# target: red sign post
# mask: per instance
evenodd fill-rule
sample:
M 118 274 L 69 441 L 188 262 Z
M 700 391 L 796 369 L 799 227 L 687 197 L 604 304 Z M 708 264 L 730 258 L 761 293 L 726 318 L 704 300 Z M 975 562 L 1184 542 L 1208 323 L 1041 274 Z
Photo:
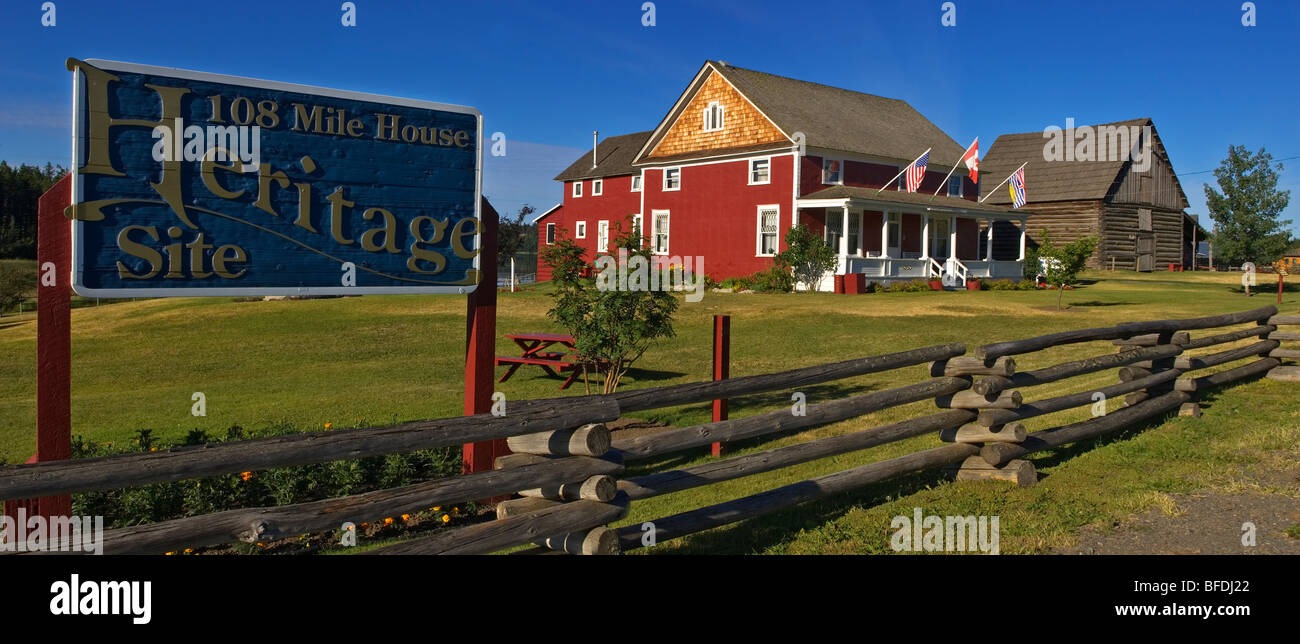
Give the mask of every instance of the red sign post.
M 477 289 L 467 297 L 467 313 L 464 410 L 465 415 L 490 413 L 493 402 L 497 287 L 497 254 L 498 214 L 487 201 L 483 198 L 481 220 L 482 231 L 479 257 L 480 281 Z M 505 438 L 463 445 L 463 473 L 487 471 L 492 469 L 495 458 L 510 453 Z
M 730 317 L 726 315 L 715 315 L 713 329 L 714 333 L 713 344 L 713 380 L 721 380 L 729 378 L 729 363 Z M 728 419 L 728 399 L 714 399 L 712 409 L 712 415 L 713 423 Z M 722 442 L 714 442 L 711 448 L 711 455 L 720 457 L 726 453 L 726 444 Z

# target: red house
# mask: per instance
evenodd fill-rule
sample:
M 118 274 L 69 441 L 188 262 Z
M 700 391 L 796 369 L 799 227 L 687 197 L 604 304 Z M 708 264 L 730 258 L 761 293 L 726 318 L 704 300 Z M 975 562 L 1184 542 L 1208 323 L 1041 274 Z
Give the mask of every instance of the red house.
M 606 138 L 555 178 L 563 183 L 563 202 L 539 217 L 539 248 L 567 235 L 597 253 L 605 252 L 618 226 L 630 219 L 657 255 L 704 258 L 703 273 L 716 280 L 750 274 L 770 266 L 789 228 L 804 222 L 839 252 L 838 273 L 865 273 L 872 282 L 954 275 L 957 279 L 1022 276 L 1025 210 L 977 203 L 979 188 L 960 167 L 945 184 L 944 177 L 961 158 L 965 149 L 905 102 L 707 61 L 654 130 Z M 903 177 L 890 180 L 929 147 L 928 170 L 917 193 L 902 191 Z M 817 287 L 827 291 L 833 282 L 828 274 Z M 538 280 L 550 279 L 549 270 L 540 265 Z

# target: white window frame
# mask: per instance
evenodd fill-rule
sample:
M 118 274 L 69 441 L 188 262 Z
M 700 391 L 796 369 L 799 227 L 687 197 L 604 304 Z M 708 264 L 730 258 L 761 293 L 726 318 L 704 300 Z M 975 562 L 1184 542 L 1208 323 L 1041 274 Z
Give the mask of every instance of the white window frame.
M 662 172 L 662 180 L 663 186 L 662 191 L 678 191 L 681 189 L 682 179 L 682 167 L 674 167 L 672 168 L 664 168 Z M 676 170 L 677 176 L 677 185 L 674 187 L 669 187 L 669 173 Z
M 671 214 L 669 210 L 652 210 L 651 217 L 651 248 L 652 254 L 659 255 L 669 255 L 670 246 Z M 662 231 L 664 238 L 664 250 L 657 250 L 658 235 L 662 232 L 658 230 L 658 220 L 661 213 L 665 218 L 665 228 L 668 230 Z
M 578 198 L 582 197 L 583 190 L 582 187 L 582 181 L 581 180 L 573 182 L 572 195 L 574 198 Z
M 844 236 L 842 211 L 838 209 L 834 209 L 834 213 L 832 216 L 832 209 L 828 208 L 825 210 L 823 230 L 823 240 L 825 244 L 833 249 L 838 256 L 840 249 L 840 239 Z M 832 243 L 831 235 L 832 221 L 837 229 L 836 238 Z
M 755 257 L 773 257 L 779 252 L 780 236 L 780 204 L 764 204 L 757 206 L 756 212 L 756 240 Z M 773 235 L 774 243 L 774 251 L 771 253 L 763 253 L 763 245 L 762 243 L 764 234 L 763 225 L 763 219 L 764 211 L 769 211 L 773 209 L 776 213 L 776 230 L 768 234 Z
M 964 182 L 959 174 L 950 177 L 947 188 L 947 195 L 960 198 L 964 197 Z M 957 187 L 955 195 L 953 189 L 954 184 Z
M 586 224 L 585 219 L 581 221 L 575 221 L 575 239 L 586 239 Z
M 603 184 L 603 179 L 594 179 L 592 182 L 592 196 L 598 196 L 602 194 Z
M 844 181 L 845 160 L 836 158 L 824 157 L 822 160 L 822 185 L 843 185 Z M 839 162 L 838 178 L 830 181 L 828 165 L 832 162 Z
M 862 257 L 863 235 L 863 214 L 861 211 L 857 212 L 850 212 L 848 229 L 844 232 L 849 241 L 847 250 L 849 255 L 857 257 Z
M 631 192 L 640 192 L 642 189 L 641 185 L 642 183 L 642 175 L 633 175 L 631 178 Z
M 546 239 L 545 243 L 548 245 L 554 245 L 556 238 L 556 223 L 546 223 Z
M 930 231 L 930 248 L 926 249 L 928 256 L 937 259 L 945 259 L 951 255 L 949 247 L 952 223 L 949 219 L 933 217 L 930 220 L 931 233 Z
M 608 220 L 598 220 L 597 246 L 596 249 L 598 253 L 608 253 L 609 239 L 609 224 Z
M 714 132 L 723 130 L 725 126 L 725 108 L 720 101 L 710 101 L 704 109 L 702 115 L 702 132 Z
M 771 183 L 772 166 L 771 161 L 771 157 L 759 158 L 751 159 L 749 163 L 748 185 L 767 185 Z M 766 180 L 760 181 L 755 181 L 754 178 L 757 163 L 762 163 L 766 164 Z
M 644 238 L 643 225 L 643 216 L 639 213 L 637 213 L 632 216 L 633 233 L 640 238 Z M 644 239 L 642 239 L 642 240 L 644 244 Z

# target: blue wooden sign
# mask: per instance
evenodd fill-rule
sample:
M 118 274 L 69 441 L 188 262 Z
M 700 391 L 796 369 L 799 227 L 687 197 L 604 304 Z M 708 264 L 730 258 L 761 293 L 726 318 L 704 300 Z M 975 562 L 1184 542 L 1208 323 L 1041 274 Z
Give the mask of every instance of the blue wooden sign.
M 481 114 L 473 108 L 110 61 L 68 59 L 68 69 L 74 72 L 73 173 L 73 286 L 80 295 L 102 297 L 404 293 L 470 293 L 479 282 L 481 159 Z

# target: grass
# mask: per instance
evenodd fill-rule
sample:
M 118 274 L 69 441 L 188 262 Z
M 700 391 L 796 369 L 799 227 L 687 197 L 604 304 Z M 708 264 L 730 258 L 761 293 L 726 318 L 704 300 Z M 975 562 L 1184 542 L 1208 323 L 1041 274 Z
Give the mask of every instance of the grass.
M 194 427 L 218 433 L 234 423 L 250 428 L 282 421 L 304 429 L 366 425 L 456 415 L 462 410 L 464 298 L 455 296 L 367 296 L 327 300 L 235 302 L 228 298 L 178 298 L 125 302 L 73 311 L 72 430 L 100 442 L 124 441 L 145 427 L 161 438 L 178 438 Z M 1108 524 L 1154 506 L 1169 507 L 1167 494 L 1199 487 L 1256 490 L 1243 472 L 1294 452 L 1299 434 L 1294 388 L 1266 380 L 1212 394 L 1202 419 L 1177 418 L 1098 443 L 1033 456 L 1044 480 L 1033 489 L 951 482 L 923 473 L 735 526 L 658 545 L 654 553 L 723 552 L 738 553 L 887 552 L 889 519 L 922 506 L 927 514 L 1000 514 L 1003 552 L 1041 552 L 1066 545 L 1079 526 Z M 683 303 L 677 316 L 677 337 L 649 351 L 624 382 L 627 389 L 708 379 L 711 369 L 711 315 L 732 315 L 732 375 L 748 375 L 947 342 L 984 343 L 1135 320 L 1209 315 L 1272 304 L 1275 296 L 1242 297 L 1237 273 L 1140 274 L 1099 272 L 1084 275 L 1090 283 L 1065 294 L 1066 311 L 1055 309 L 1056 293 L 1008 291 L 834 295 L 708 294 L 701 303 Z M 635 503 L 625 526 L 934 446 L 938 439 L 927 436 Z M 35 323 L 9 316 L 0 320 L 0 458 L 22 463 L 34 450 Z M 561 331 L 545 317 L 551 301 L 545 287 L 499 297 L 497 353 L 519 352 L 503 335 L 518 331 Z M 781 437 L 732 445 L 734 455 L 893 422 L 934 409 L 927 401 Z M 803 388 L 809 404 L 918 381 L 922 366 Z M 512 400 L 582 394 L 581 382 L 565 393 L 539 370 L 525 368 L 496 388 Z M 1115 351 L 1107 342 L 1047 350 L 1018 360 L 1022 370 Z M 788 407 L 791 391 L 733 399 L 732 418 Z M 1027 400 L 1115 382 L 1113 371 L 1025 390 Z M 708 422 L 708 404 L 638 413 L 645 418 L 682 426 Z M 697 451 L 631 467 L 628 475 L 709 460 Z M 1087 417 L 1085 408 L 1031 421 L 1030 431 Z M 207 417 L 191 416 L 193 392 L 206 394 Z M 1288 291 L 1281 309 L 1296 312 L 1300 296 Z

